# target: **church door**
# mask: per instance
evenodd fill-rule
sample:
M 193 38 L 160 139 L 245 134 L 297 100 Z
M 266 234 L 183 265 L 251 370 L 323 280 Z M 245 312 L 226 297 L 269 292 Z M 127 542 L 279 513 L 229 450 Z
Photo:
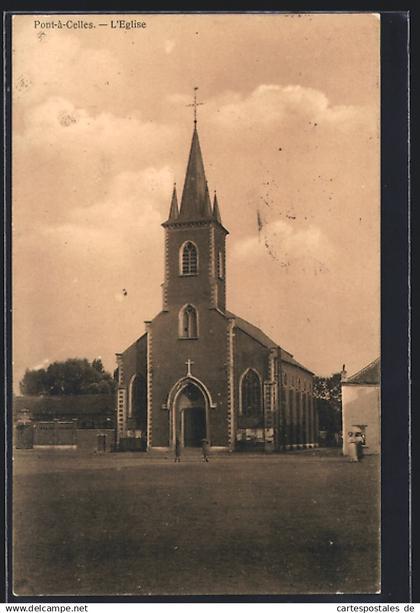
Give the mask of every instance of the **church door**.
M 201 407 L 192 407 L 184 410 L 184 447 L 200 447 L 204 438 L 206 438 L 206 428 L 205 409 Z
M 177 435 L 182 442 L 184 447 L 200 447 L 203 439 L 207 437 L 206 410 L 206 401 L 200 389 L 192 383 L 189 383 L 182 391 L 178 399 L 177 406 L 177 412 L 180 418 L 178 425 Z

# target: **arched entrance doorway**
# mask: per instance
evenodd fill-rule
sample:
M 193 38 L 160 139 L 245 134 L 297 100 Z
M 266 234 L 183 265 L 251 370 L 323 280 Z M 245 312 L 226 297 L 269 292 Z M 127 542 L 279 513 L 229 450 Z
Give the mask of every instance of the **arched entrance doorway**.
M 178 436 L 184 447 L 200 447 L 204 438 L 207 438 L 207 428 L 206 401 L 202 392 L 194 383 L 188 383 L 181 391 L 178 396 L 176 404 L 177 412 L 179 416 L 178 423 Z

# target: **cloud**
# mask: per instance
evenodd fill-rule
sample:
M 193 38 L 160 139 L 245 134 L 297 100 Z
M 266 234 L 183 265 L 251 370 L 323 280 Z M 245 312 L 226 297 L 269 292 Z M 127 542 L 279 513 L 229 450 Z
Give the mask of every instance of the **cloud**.
M 149 187 L 163 197 L 163 193 L 157 185 L 167 187 L 169 175 L 173 181 L 174 171 L 166 167 L 164 180 L 159 173 L 164 164 L 162 160 L 162 142 L 171 147 L 178 129 L 143 121 L 135 117 L 122 117 L 106 112 L 93 115 L 85 109 L 76 107 L 71 101 L 60 97 L 49 97 L 46 101 L 26 111 L 24 130 L 14 136 L 13 150 L 14 160 L 14 211 L 17 231 L 24 233 L 28 224 L 52 227 L 73 221 L 77 214 L 82 220 L 80 209 L 94 208 L 99 216 L 98 203 L 115 199 L 102 213 L 108 217 L 116 215 L 136 197 L 140 208 L 149 194 Z M 171 187 L 160 204 L 168 202 Z M 32 213 L 28 217 L 28 207 Z M 140 187 L 145 191 L 139 194 Z
M 122 83 L 122 66 L 110 48 L 85 46 L 82 38 L 64 30 L 36 31 L 30 21 L 26 25 L 14 16 L 14 24 L 13 79 L 15 103 L 26 106 L 37 104 L 49 96 L 60 92 L 61 96 L 77 99 L 79 103 L 86 102 L 102 89 L 118 88 Z
M 368 123 L 372 121 L 372 113 L 365 107 L 338 105 L 331 105 L 325 93 L 316 89 L 295 84 L 282 85 L 276 84 L 261 84 L 249 94 L 229 96 L 229 101 L 221 99 L 214 117 L 216 122 L 226 127 L 239 124 L 271 126 L 291 121 L 311 121 L 318 126 L 324 122 L 339 127 L 344 127 L 350 123 L 359 122 Z
M 372 296 L 377 286 L 378 121 L 373 90 L 376 67 L 372 48 L 351 42 L 362 31 L 357 23 L 343 41 L 350 20 L 346 17 L 330 44 L 346 53 L 332 64 L 330 47 L 323 39 L 328 32 L 336 33 L 336 22 L 308 28 L 304 39 L 298 20 L 282 25 L 284 17 L 276 17 L 269 28 L 265 19 L 216 16 L 218 31 L 226 32 L 215 49 L 213 29 L 196 28 L 201 16 L 156 16 L 140 39 L 137 32 L 116 32 L 112 42 L 103 31 L 71 33 L 50 31 L 38 38 L 31 16 L 15 17 L 14 46 L 13 220 L 15 357 L 19 373 L 29 364 L 41 364 L 46 354 L 54 360 L 76 355 L 92 358 L 101 353 L 108 369 L 113 367 L 115 351 L 122 350 L 144 331 L 143 321 L 156 315 L 161 305 L 160 283 L 163 279 L 163 231 L 160 226 L 169 208 L 172 181 L 184 176 L 192 125 L 192 85 L 200 83 L 199 133 L 210 190 L 217 187 L 223 221 L 228 229 L 229 307 L 261 325 L 310 367 L 319 368 L 340 362 L 349 345 L 366 344 L 375 322 Z M 279 62 L 294 42 L 293 62 Z M 260 213 L 264 225 L 258 235 L 256 211 Z M 325 310 L 325 296 L 338 308 Z M 244 56 L 250 60 L 248 71 L 243 70 Z M 320 350 L 320 338 L 329 351 Z M 239 20 L 232 30 L 230 19 Z
M 142 120 L 134 116 L 119 116 L 109 112 L 91 113 L 87 109 L 76 106 L 71 100 L 57 96 L 51 96 L 38 105 L 34 105 L 25 111 L 24 131 L 15 134 L 15 140 L 17 147 L 21 144 L 27 147 L 54 147 L 54 151 L 61 150 L 69 151 L 70 155 L 76 152 L 71 148 L 76 148 L 81 153 L 85 153 L 89 150 L 105 152 L 117 159 L 121 155 L 125 164 L 129 155 L 137 160 L 144 153 L 144 144 L 147 143 L 147 158 L 141 158 L 150 160 L 153 156 L 153 152 L 157 150 L 161 152 L 162 142 L 167 142 L 175 130 L 164 125 Z
M 235 243 L 233 250 L 233 256 L 244 263 L 249 259 L 256 260 L 256 259 L 267 260 L 272 259 L 278 262 L 283 266 L 289 266 L 291 262 L 306 261 L 318 265 L 323 262 L 323 271 L 327 270 L 325 262 L 330 260 L 334 251 L 332 246 L 320 228 L 310 225 L 306 228 L 297 229 L 293 226 L 293 222 L 287 222 L 280 219 L 263 225 L 258 235 L 245 237 Z
M 112 258 L 111 266 L 117 262 L 125 261 L 125 265 L 129 266 L 128 258 L 139 244 L 143 247 L 152 245 L 161 232 L 160 224 L 164 221 L 168 206 L 168 197 L 172 183 L 172 173 L 168 167 L 159 168 L 150 167 L 138 172 L 129 171 L 121 172 L 110 180 L 106 197 L 87 206 L 76 207 L 69 211 L 66 222 L 41 228 L 41 233 L 43 238 L 74 251 L 76 258 L 88 253 L 91 258 L 94 253 Z

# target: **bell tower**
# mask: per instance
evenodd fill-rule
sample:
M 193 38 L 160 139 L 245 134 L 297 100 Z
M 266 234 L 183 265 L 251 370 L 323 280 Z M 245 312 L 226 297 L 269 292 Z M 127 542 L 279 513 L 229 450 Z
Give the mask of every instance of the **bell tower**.
M 216 192 L 211 203 L 197 129 L 197 121 L 195 116 L 193 133 L 180 207 L 178 205 L 176 185 L 173 190 L 168 220 L 162 224 L 165 230 L 165 277 L 163 285 L 163 310 L 179 309 L 184 305 L 192 304 L 194 308 L 205 307 L 225 312 L 226 304 L 226 248 L 225 241 L 228 231 L 223 227 Z

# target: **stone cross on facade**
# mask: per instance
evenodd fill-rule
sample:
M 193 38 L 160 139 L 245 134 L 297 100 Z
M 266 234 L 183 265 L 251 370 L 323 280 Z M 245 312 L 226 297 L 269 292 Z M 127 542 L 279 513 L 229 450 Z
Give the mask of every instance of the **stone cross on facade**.
M 187 366 L 187 376 L 191 376 L 192 375 L 191 370 L 191 366 L 195 363 L 190 359 L 188 359 L 185 363 Z

